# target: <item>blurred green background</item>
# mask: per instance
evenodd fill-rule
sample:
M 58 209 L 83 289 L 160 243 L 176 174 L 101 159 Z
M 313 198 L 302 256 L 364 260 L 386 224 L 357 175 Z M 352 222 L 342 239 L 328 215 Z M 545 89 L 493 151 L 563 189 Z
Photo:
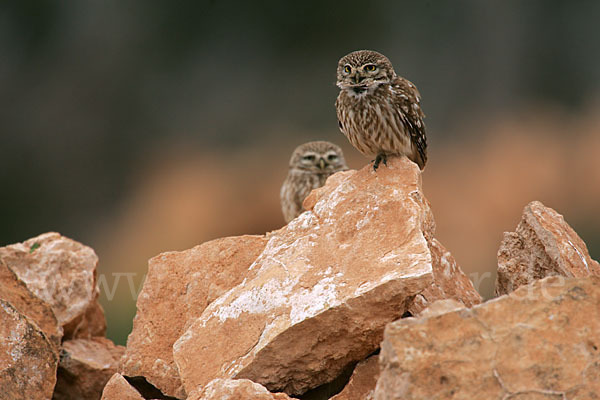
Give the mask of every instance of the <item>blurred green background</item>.
M 93 247 L 100 257 L 99 278 L 110 338 L 123 345 L 135 314 L 135 298 L 145 274 L 147 259 L 163 251 L 185 249 L 216 237 L 246 233 L 261 233 L 283 226 L 277 196 L 293 147 L 307 140 L 325 139 L 341 144 L 353 169 L 367 164 L 338 131 L 333 104 L 336 96 L 335 71 L 338 58 L 351 51 L 366 48 L 380 51 L 390 58 L 399 74 L 412 80 L 422 93 L 430 146 L 430 161 L 422 179 L 436 218 L 438 235 L 486 297 L 492 294 L 497 249 L 504 231 L 514 230 L 525 204 L 538 199 L 562 213 L 588 245 L 593 258 L 600 259 L 600 115 L 599 2 L 546 0 L 364 1 L 101 1 L 72 1 L 7 1 L 0 4 L 0 245 L 14 243 L 52 229 Z

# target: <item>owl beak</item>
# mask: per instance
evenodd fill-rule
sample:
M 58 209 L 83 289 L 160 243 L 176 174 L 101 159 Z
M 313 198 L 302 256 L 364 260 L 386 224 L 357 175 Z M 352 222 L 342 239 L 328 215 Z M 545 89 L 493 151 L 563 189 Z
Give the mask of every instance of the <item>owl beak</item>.
M 319 166 L 321 170 L 325 169 L 326 165 L 327 165 L 324 159 L 322 158 L 320 158 L 319 162 Z
M 357 73 L 354 77 L 354 80 L 356 84 L 360 83 L 360 77 Z

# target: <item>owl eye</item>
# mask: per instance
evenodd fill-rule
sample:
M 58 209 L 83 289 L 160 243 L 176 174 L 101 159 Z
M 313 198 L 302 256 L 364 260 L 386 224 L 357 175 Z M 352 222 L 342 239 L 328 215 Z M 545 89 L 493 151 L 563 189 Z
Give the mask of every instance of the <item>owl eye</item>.
M 306 155 L 302 157 L 304 159 L 302 160 L 310 161 L 314 161 L 315 159 L 315 155 Z
M 344 68 L 344 72 L 346 73 L 350 73 L 351 71 L 351 67 L 349 65 L 345 65 Z
M 328 161 L 332 162 L 333 161 L 337 160 L 338 156 L 334 154 L 329 154 L 327 157 Z
M 373 64 L 368 64 L 363 68 L 366 70 L 371 72 L 376 70 L 376 66 Z

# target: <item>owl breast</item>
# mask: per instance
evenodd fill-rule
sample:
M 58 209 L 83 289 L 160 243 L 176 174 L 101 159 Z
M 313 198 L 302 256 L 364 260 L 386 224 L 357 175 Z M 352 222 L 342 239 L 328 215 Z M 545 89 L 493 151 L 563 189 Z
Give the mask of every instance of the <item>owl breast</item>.
M 389 85 L 380 85 L 373 93 L 355 94 L 344 90 L 340 91 L 336 104 L 337 113 L 341 130 L 355 148 L 366 156 L 371 157 L 381 153 L 389 155 L 398 155 L 403 154 L 411 157 L 414 152 L 410 136 L 406 131 L 404 123 L 403 111 L 394 105 L 391 89 Z

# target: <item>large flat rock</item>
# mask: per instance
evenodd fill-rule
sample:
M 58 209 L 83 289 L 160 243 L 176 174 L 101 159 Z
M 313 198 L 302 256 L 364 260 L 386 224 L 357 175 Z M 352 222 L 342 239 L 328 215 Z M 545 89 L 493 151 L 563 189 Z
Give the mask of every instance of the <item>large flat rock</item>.
M 471 308 L 456 309 L 456 303 L 447 302 L 437 310 L 417 318 L 407 318 L 389 324 L 386 328 L 380 356 L 382 370 L 374 396 L 377 400 L 400 399 L 404 400 L 429 399 L 571 399 L 595 399 L 600 392 L 600 320 L 597 316 L 600 309 L 600 277 L 576 278 L 549 277 L 518 289 L 510 294 Z

